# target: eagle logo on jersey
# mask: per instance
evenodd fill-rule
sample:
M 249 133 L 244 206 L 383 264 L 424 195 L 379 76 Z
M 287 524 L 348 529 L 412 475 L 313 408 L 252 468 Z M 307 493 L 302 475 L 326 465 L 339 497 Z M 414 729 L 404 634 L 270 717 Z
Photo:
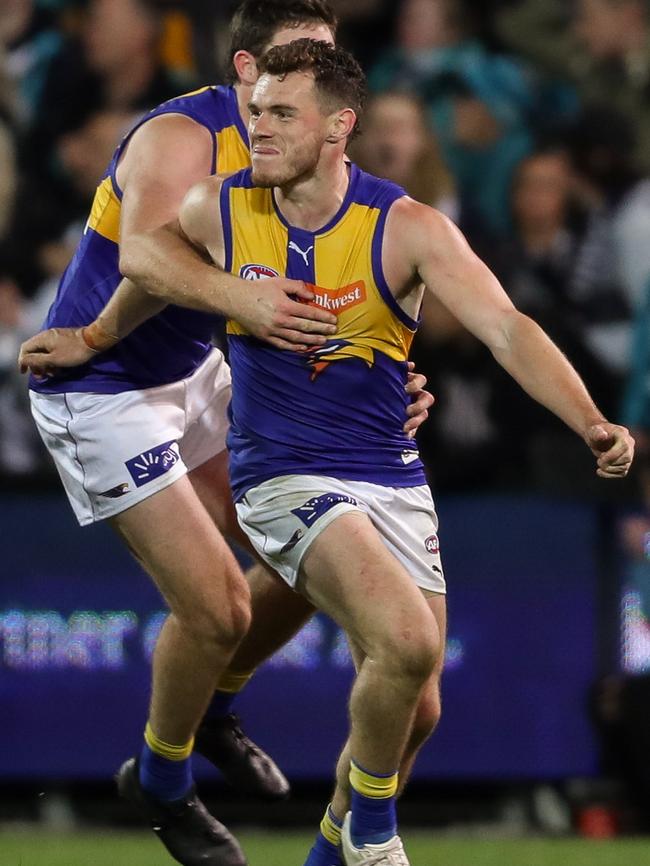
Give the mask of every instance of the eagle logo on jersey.
M 257 280 L 279 277 L 279 273 L 273 269 L 265 265 L 259 264 L 245 264 L 240 269 L 239 276 L 244 279 L 252 281 Z
M 353 358 L 357 358 L 366 362 L 369 368 L 374 365 L 374 351 L 371 347 L 354 344 L 345 340 L 331 340 L 322 346 L 315 349 L 307 356 L 306 360 L 311 370 L 310 380 L 314 381 L 332 362 Z

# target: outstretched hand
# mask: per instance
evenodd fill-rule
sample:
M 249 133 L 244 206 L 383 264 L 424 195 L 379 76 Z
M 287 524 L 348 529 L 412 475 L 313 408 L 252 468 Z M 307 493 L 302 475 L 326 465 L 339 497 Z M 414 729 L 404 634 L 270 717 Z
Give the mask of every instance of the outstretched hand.
M 21 374 L 30 371 L 37 377 L 45 377 L 55 375 L 58 369 L 78 366 L 85 363 L 97 354 L 84 341 L 82 335 L 82 328 L 53 328 L 41 332 L 25 341 L 21 346 L 18 358 L 18 363 Z
M 603 421 L 590 427 L 587 431 L 584 438 L 589 448 L 597 459 L 597 475 L 603 478 L 621 478 L 627 475 L 633 460 L 635 442 L 626 427 Z
M 415 364 L 409 360 L 408 365 L 408 380 L 404 390 L 411 396 L 412 401 L 407 410 L 408 419 L 403 428 L 409 439 L 414 439 L 418 429 L 428 418 L 429 410 L 436 400 L 430 392 L 425 390 L 427 379 L 423 374 L 414 372 Z

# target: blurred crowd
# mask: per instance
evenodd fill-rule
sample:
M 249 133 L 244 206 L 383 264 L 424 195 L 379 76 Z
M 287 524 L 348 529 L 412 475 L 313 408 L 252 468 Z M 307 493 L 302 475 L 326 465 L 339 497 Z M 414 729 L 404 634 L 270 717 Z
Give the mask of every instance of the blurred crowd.
M 470 244 L 495 272 L 518 307 L 538 320 L 578 368 L 604 413 L 636 430 L 643 465 L 650 443 L 650 5 L 646 0 L 496 0 L 480 4 L 451 0 L 333 0 L 341 21 L 340 40 L 355 52 L 368 72 L 371 93 L 363 131 L 351 154 L 363 168 L 399 182 L 413 197 L 437 207 L 459 224 Z M 0 470 L 5 478 L 30 479 L 48 470 L 28 416 L 24 382 L 14 368 L 19 342 L 38 330 L 84 224 L 94 190 L 118 141 L 138 116 L 161 101 L 200 85 L 221 81 L 226 64 L 227 22 L 235 2 L 212 0 L 3 0 L 0 22 Z M 437 493 L 489 490 L 534 490 L 577 496 L 604 495 L 594 476 L 592 461 L 578 438 L 525 397 L 474 339 L 445 311 L 427 300 L 413 356 L 437 402 L 418 438 Z M 627 485 L 618 485 L 613 495 L 642 496 L 642 471 Z

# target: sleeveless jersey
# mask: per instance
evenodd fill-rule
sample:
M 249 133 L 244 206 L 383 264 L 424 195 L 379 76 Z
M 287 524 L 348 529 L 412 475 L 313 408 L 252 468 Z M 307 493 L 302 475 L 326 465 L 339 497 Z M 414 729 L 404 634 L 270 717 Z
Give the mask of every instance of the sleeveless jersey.
M 311 232 L 290 226 L 277 208 L 272 190 L 253 187 L 250 168 L 227 179 L 221 188 L 220 203 L 226 254 L 225 269 L 246 279 L 261 279 L 279 275 L 302 280 L 312 285 L 318 305 L 338 315 L 338 332 L 327 344 L 303 354 L 278 350 L 249 335 L 237 322 L 227 323 L 233 390 L 230 412 L 231 428 L 227 442 L 230 452 L 231 484 L 236 501 L 250 488 L 274 477 L 291 474 L 316 474 L 395 487 L 410 487 L 427 483 L 415 444 L 402 433 L 409 399 L 405 391 L 408 353 L 417 324 L 400 307 L 388 287 L 382 270 L 382 245 L 385 222 L 391 204 L 405 194 L 401 188 L 367 174 L 351 164 L 349 189 L 337 215 L 319 231 Z
M 98 186 L 83 236 L 73 258 L 61 280 L 56 297 L 45 323 L 45 327 L 77 327 L 91 323 L 104 307 L 121 281 L 119 269 L 119 230 L 122 193 L 115 177 L 120 156 L 133 133 L 142 125 L 157 116 L 171 114 L 185 115 L 207 128 L 214 137 L 212 173 L 232 173 L 250 164 L 247 132 L 240 115 L 234 88 L 219 86 L 205 88 L 165 102 L 143 117 L 119 145 L 103 179 Z M 43 380 L 30 377 L 30 388 L 43 393 L 74 392 L 116 393 L 166 384 L 190 375 L 210 351 L 216 316 L 171 305 L 136 329 L 112 349 L 93 358 L 89 363 L 54 378 Z

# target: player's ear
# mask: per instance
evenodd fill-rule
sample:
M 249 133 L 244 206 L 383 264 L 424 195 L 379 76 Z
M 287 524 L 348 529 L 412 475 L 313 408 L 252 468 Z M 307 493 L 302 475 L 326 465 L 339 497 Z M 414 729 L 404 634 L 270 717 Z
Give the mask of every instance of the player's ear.
M 255 57 L 250 52 L 243 50 L 238 50 L 233 57 L 233 63 L 240 83 L 246 85 L 251 86 L 255 84 L 259 76 L 259 73 Z
M 336 144 L 349 137 L 354 129 L 357 118 L 355 113 L 350 107 L 337 112 L 331 116 L 329 134 L 326 139 L 326 142 Z

